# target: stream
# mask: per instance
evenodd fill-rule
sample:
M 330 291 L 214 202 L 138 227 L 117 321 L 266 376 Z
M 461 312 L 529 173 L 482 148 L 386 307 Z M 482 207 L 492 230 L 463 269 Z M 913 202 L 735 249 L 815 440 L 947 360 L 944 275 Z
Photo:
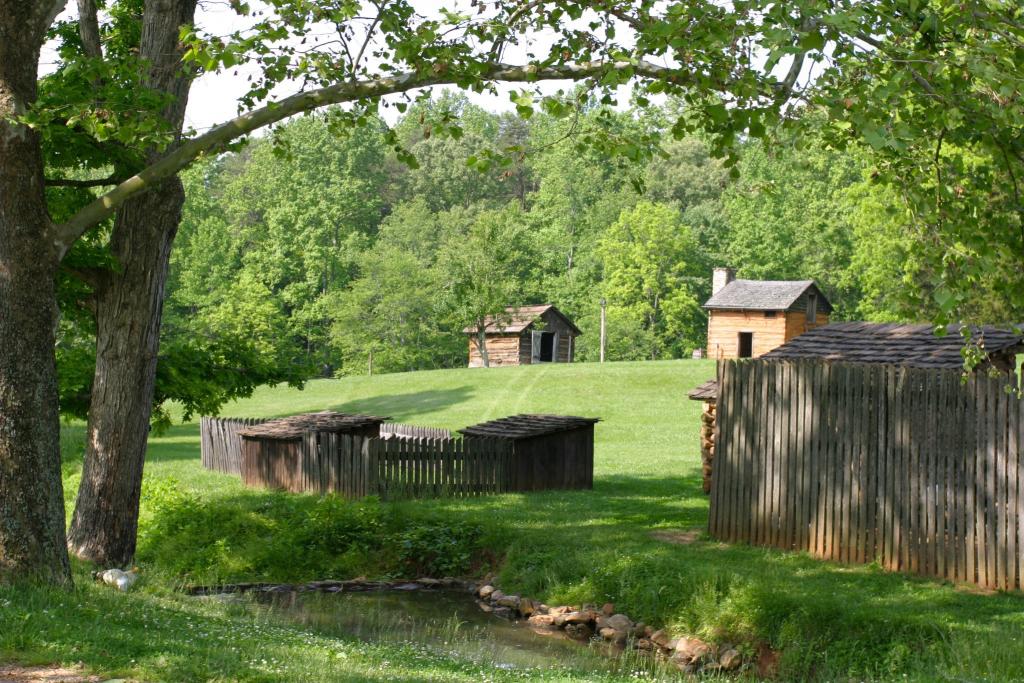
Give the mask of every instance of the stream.
M 367 642 L 414 643 L 447 656 L 501 669 L 545 669 L 578 670 L 608 673 L 643 672 L 649 675 L 666 672 L 664 667 L 652 658 L 630 651 L 624 652 L 602 642 L 583 643 L 569 639 L 560 631 L 535 630 L 525 622 L 508 621 L 481 611 L 471 594 L 453 590 L 429 590 L 424 591 L 322 592 L 315 591 L 254 593 L 238 597 L 259 610 L 269 610 L 274 615 L 306 630 L 331 636 L 352 637 Z

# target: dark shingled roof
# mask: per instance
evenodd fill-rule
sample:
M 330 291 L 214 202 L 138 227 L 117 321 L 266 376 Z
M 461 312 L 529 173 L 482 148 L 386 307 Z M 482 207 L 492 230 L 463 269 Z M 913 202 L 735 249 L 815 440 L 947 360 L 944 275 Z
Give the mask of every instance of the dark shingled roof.
M 717 399 L 718 387 L 717 380 L 712 379 L 703 383 L 696 388 L 688 392 L 688 397 L 692 400 L 697 400 L 704 401 Z
M 803 359 L 814 358 L 830 361 L 897 365 L 925 368 L 963 368 L 963 359 L 960 352 L 964 344 L 960 326 L 951 325 L 945 337 L 936 336 L 931 325 L 886 324 L 862 322 L 842 322 L 828 324 L 803 333 L 762 356 L 765 360 Z M 1017 348 L 1024 350 L 1024 328 L 1011 329 L 986 326 L 974 329 L 972 341 L 980 346 L 984 352 L 990 354 Z
M 813 280 L 795 281 L 765 281 L 736 279 L 730 282 L 713 295 L 703 306 L 709 309 L 747 309 L 784 311 L 793 306 L 808 289 L 813 288 L 820 298 L 819 310 L 826 313 L 831 312 L 832 306 L 820 291 Z
M 601 419 L 573 416 L 548 415 L 540 414 L 521 414 L 474 425 L 457 431 L 467 436 L 515 439 L 531 438 L 579 428 L 597 423 Z
M 365 415 L 349 414 L 327 411 L 297 415 L 271 420 L 238 432 L 239 436 L 264 439 L 289 440 L 300 438 L 307 431 L 343 433 L 384 422 L 390 418 Z
M 518 333 L 530 327 L 548 311 L 552 311 L 557 315 L 578 335 L 582 334 L 578 327 L 554 305 L 548 304 L 541 305 L 511 306 L 506 308 L 506 315 L 501 317 L 489 316 L 485 319 L 485 333 Z M 468 326 L 462 331 L 467 334 L 474 334 L 478 331 L 475 326 Z

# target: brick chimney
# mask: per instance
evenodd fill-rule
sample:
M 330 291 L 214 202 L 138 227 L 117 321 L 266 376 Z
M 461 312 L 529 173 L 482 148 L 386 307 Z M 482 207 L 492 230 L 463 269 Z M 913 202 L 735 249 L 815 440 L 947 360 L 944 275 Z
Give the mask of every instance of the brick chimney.
M 735 271 L 731 268 L 720 267 L 713 269 L 712 294 L 716 294 L 723 288 L 735 279 Z

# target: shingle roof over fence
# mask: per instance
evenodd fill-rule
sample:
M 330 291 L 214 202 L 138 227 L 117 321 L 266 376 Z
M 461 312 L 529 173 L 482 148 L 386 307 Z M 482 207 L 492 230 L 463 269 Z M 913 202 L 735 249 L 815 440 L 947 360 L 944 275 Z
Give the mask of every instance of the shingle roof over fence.
M 342 433 L 385 422 L 390 418 L 366 415 L 350 414 L 328 411 L 302 414 L 271 420 L 238 432 L 239 436 L 266 439 L 289 440 L 299 438 L 307 431 L 332 432 Z
M 957 369 L 964 365 L 960 351 L 964 344 L 960 326 L 950 326 L 945 336 L 936 336 L 931 325 L 886 324 L 862 322 L 839 322 L 822 326 L 803 333 L 761 357 L 770 360 L 816 358 L 824 360 L 863 363 L 904 365 L 912 367 Z M 1024 328 L 1009 329 L 992 326 L 973 328 L 972 342 L 977 343 L 986 355 L 1016 348 L 1024 349 Z
M 709 309 L 747 309 L 785 311 L 794 305 L 807 290 L 813 288 L 820 298 L 822 311 L 831 312 L 831 306 L 825 297 L 821 294 L 813 280 L 795 281 L 765 281 L 736 279 L 732 281 L 717 292 L 703 306 Z
M 474 425 L 458 431 L 462 434 L 468 436 L 515 439 L 529 438 L 571 430 L 595 424 L 601 419 L 584 417 L 536 414 L 521 414 Z
M 717 400 L 718 386 L 716 379 L 710 379 L 700 385 L 688 393 L 688 397 L 693 400 L 699 400 L 703 401 L 710 400 Z

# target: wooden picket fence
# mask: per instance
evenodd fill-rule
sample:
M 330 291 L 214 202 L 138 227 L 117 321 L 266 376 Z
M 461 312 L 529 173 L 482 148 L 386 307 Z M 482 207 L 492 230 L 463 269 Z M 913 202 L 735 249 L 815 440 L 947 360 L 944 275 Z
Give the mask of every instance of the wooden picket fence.
M 398 437 L 446 438 L 452 438 L 452 431 L 443 428 L 397 423 L 383 423 L 380 427 L 380 434 L 381 438 Z
M 261 458 L 258 464 L 245 473 L 246 484 L 276 487 L 299 492 L 335 493 L 354 498 L 373 495 L 386 499 L 441 497 L 464 497 L 501 493 L 509 490 L 510 482 L 511 443 L 496 439 L 481 439 L 404 437 L 387 439 L 320 432 L 307 432 L 303 438 L 293 477 L 269 470 L 262 472 L 262 467 L 272 467 L 270 459 Z
M 718 367 L 719 394 L 709 530 L 717 539 L 806 551 L 818 557 L 849 563 L 879 562 L 884 568 L 1002 589 L 1022 589 L 1024 575 L 1024 400 L 1009 392 L 1008 378 L 976 373 L 963 383 L 959 371 L 815 362 L 721 361 Z
M 265 419 L 255 418 L 224 418 L 202 417 L 200 426 L 201 446 L 201 460 L 203 468 L 237 475 L 241 475 L 241 439 L 238 435 L 238 431 L 247 427 L 265 422 Z

